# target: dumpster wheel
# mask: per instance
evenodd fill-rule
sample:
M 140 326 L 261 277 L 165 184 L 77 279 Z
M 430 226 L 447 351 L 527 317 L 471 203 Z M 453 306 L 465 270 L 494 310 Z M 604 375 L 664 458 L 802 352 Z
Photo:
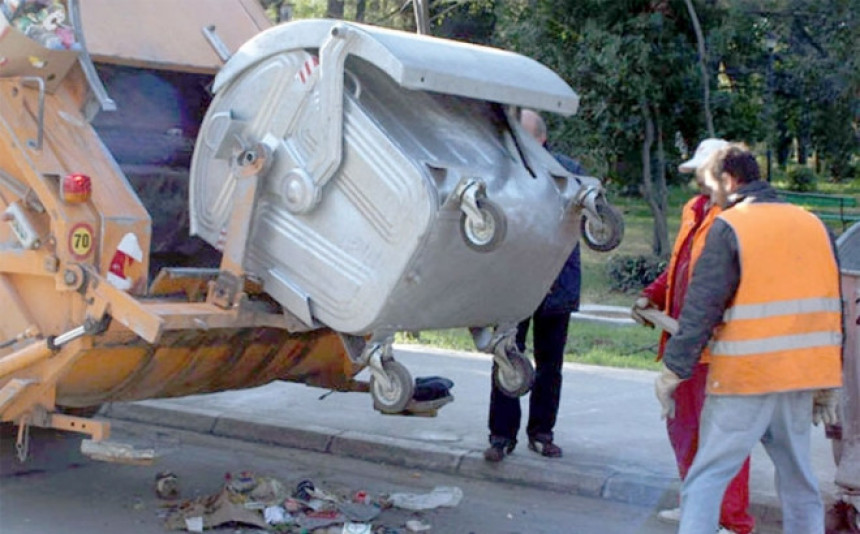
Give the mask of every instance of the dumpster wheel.
M 502 211 L 498 206 L 485 198 L 477 199 L 476 205 L 481 215 L 481 220 L 477 221 L 463 213 L 460 222 L 460 231 L 463 239 L 468 246 L 477 252 L 489 252 L 497 248 L 504 238 L 506 233 L 506 220 Z
M 370 390 L 374 400 L 374 408 L 383 413 L 393 414 L 402 412 L 411 400 L 414 392 L 414 383 L 410 373 L 403 365 L 392 359 L 382 360 L 382 366 L 389 383 L 387 387 L 372 374 L 370 380 Z
M 624 232 L 624 222 L 622 214 L 619 210 L 601 198 L 594 204 L 600 220 L 594 220 L 587 216 L 583 217 L 581 223 L 581 234 L 587 246 L 591 249 L 598 252 L 607 252 L 616 248 L 622 240 Z
M 529 359 L 524 355 L 518 351 L 512 351 L 508 350 L 506 355 L 512 369 L 506 370 L 496 362 L 493 367 L 493 385 L 500 391 L 508 397 L 517 398 L 522 396 L 529 392 L 535 380 L 535 370 Z

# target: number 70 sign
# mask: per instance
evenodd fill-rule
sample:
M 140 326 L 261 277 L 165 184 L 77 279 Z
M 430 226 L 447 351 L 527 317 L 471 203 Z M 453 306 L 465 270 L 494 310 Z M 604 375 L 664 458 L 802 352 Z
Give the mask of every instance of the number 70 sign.
M 72 227 L 69 233 L 68 246 L 70 252 L 72 256 L 79 260 L 83 260 L 89 256 L 92 250 L 94 238 L 94 233 L 91 226 L 85 223 L 78 223 Z

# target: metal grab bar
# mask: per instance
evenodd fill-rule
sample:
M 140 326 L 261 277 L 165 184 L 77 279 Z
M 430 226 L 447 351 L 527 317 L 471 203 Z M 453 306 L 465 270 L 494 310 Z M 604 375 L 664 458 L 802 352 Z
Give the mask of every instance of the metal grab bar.
M 38 87 L 39 91 L 37 121 L 37 138 L 34 142 L 32 139 L 27 141 L 28 146 L 37 150 L 41 150 L 43 145 L 44 135 L 44 119 L 45 97 L 45 81 L 40 77 L 28 77 L 20 77 L 20 83 L 23 87 L 29 83 L 35 83 Z
M 102 82 L 99 77 L 88 51 L 86 45 L 81 21 L 79 0 L 68 0 L 68 10 L 71 24 L 74 30 L 76 41 L 80 44 L 79 63 L 96 100 L 103 111 L 117 111 L 117 105 L 115 101 L 110 98 Z M 89 116 L 86 118 L 90 119 L 93 117 Z

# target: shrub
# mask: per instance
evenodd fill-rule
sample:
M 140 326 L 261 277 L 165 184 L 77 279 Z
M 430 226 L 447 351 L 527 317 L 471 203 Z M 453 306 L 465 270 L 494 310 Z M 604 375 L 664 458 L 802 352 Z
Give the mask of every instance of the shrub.
M 817 188 L 817 176 L 813 170 L 804 166 L 799 166 L 791 169 L 787 172 L 788 189 L 792 191 L 804 192 L 813 191 Z
M 667 267 L 667 261 L 651 255 L 615 255 L 609 259 L 606 266 L 611 290 L 626 292 L 637 292 L 655 280 L 660 273 Z

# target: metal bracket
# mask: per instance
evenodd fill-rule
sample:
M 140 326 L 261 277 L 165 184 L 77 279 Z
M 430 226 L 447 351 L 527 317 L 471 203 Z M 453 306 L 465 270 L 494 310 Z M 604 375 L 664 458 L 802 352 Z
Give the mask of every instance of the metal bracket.
M 215 25 L 210 25 L 202 28 L 202 31 L 209 44 L 222 61 L 226 63 L 232 55 L 224 42 L 217 34 Z
M 512 345 L 515 345 L 516 328 L 516 324 L 512 323 L 506 323 L 492 327 L 473 327 L 469 329 L 476 347 L 479 351 L 493 355 L 493 360 L 506 372 L 513 372 L 516 370 L 511 366 L 508 356 L 508 351 Z
M 455 190 L 455 196 L 460 198 L 460 209 L 466 216 L 469 222 L 472 227 L 479 230 L 484 228 L 486 224 L 485 218 L 477 204 L 478 199 L 485 196 L 486 187 L 483 181 L 475 179 L 465 179 Z
M 18 430 L 16 442 L 16 454 L 18 459 L 21 463 L 25 462 L 28 456 L 29 452 L 29 415 L 24 414 L 18 423 Z
M 24 86 L 30 83 L 35 83 L 39 91 L 37 121 L 37 140 L 27 140 L 27 146 L 38 151 L 42 150 L 44 135 L 44 121 L 45 99 L 45 81 L 40 77 L 21 77 L 20 80 L 21 85 Z
M 575 198 L 574 204 L 582 207 L 585 211 L 587 216 L 595 221 L 600 221 L 600 217 L 597 210 L 596 203 L 601 193 L 600 189 L 596 187 L 586 187 L 581 189 Z
M 74 30 L 76 42 L 80 44 L 79 62 L 93 95 L 102 111 L 116 111 L 117 107 L 116 102 L 109 97 L 105 88 L 100 79 L 87 49 L 81 21 L 79 0 L 68 0 L 68 9 L 71 24 Z M 97 111 L 84 110 L 87 120 L 92 120 Z
M 342 161 L 343 153 L 343 94 L 346 58 L 354 44 L 360 37 L 358 33 L 347 25 L 337 24 L 331 28 L 329 36 L 320 48 L 320 68 L 319 89 L 321 115 L 318 119 L 323 128 L 319 135 L 321 140 L 310 161 L 290 171 L 285 179 L 287 207 L 291 212 L 298 214 L 308 213 L 318 205 L 322 198 L 321 190 L 332 177 Z
M 213 304 L 221 308 L 226 309 L 232 308 L 237 301 L 237 297 L 239 293 L 241 281 L 239 277 L 228 271 L 221 271 L 214 282 L 210 282 L 210 291 L 208 300 Z
M 385 389 L 391 388 L 391 383 L 383 366 L 383 361 L 393 358 L 393 334 L 386 336 L 374 336 L 374 340 L 367 344 L 361 354 L 359 361 L 368 367 L 375 380 Z

